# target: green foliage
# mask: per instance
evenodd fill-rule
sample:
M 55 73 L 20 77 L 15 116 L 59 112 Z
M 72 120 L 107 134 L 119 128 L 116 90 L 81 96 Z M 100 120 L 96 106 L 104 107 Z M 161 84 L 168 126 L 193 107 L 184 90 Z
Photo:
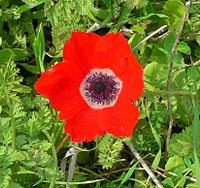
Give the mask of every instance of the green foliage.
M 140 8 L 145 8 L 143 7 L 147 6 L 148 2 L 148 0 L 129 0 L 125 1 L 127 5 L 130 9 L 137 8 L 137 9 Z
M 49 142 L 43 132 L 51 129 L 55 121 L 51 111 L 47 105 L 47 101 L 40 97 L 35 99 L 27 104 L 23 103 L 23 95 L 26 95 L 26 100 L 31 101 L 30 91 L 29 87 L 21 84 L 23 78 L 19 76 L 19 70 L 13 60 L 13 50 L 5 49 L 0 51 L 0 52 L 6 55 L 1 58 L 0 73 L 0 83 L 1 81 L 0 94 L 1 107 L 0 114 L 0 144 L 1 142 L 0 151 L 0 185 L 5 188 L 14 186 L 17 187 L 25 187 L 30 184 L 41 184 L 45 179 L 50 181 L 55 174 L 55 170 L 58 171 L 57 166 L 54 165 L 55 161 L 51 154 L 50 149 L 53 143 Z M 34 109 L 31 104 L 35 103 Z M 27 175 L 27 178 L 22 178 Z M 59 176 L 55 177 L 59 179 Z
M 0 93 L 1 99 L 0 97 L 0 102 L 5 105 L 6 104 L 8 105 L 11 101 L 12 100 L 16 101 L 18 98 L 16 95 L 17 92 L 30 92 L 31 90 L 32 89 L 27 86 L 21 85 L 22 79 L 23 78 L 18 75 L 19 71 L 20 70 L 16 68 L 16 64 L 12 61 L 14 54 L 10 49 L 4 49 L 0 51 L 0 54 L 2 54 L 2 55 L 0 59 L 1 62 L 0 67 L 0 84 L 1 82 L 0 89 Z
M 122 180 L 119 187 L 122 187 L 123 184 L 129 180 L 129 179 L 133 174 L 135 170 L 137 165 L 139 164 L 137 163 L 135 163 L 129 170 L 125 175 Z
M 175 134 L 171 140 L 170 144 L 169 145 L 169 153 L 172 155 L 178 155 L 182 157 L 188 157 L 192 158 L 194 154 L 193 152 L 194 148 L 193 141 L 193 127 L 191 126 L 189 127 L 188 127 L 180 133 L 179 134 Z M 200 155 L 200 151 L 198 151 L 198 155 Z
M 169 25 L 171 29 L 176 29 L 180 28 L 180 25 L 184 14 L 186 9 L 185 5 L 181 1 L 175 0 L 170 0 L 172 1 L 167 1 L 165 4 L 164 8 L 163 9 L 163 13 L 169 16 L 168 25 Z
M 183 171 L 185 169 L 185 165 L 183 159 L 177 155 L 172 156 L 174 157 L 169 158 L 169 159 L 166 164 L 165 167 L 166 170 L 171 171 L 176 169 L 177 168 L 181 168 L 179 169 Z
M 114 163 L 116 163 L 119 156 L 120 152 L 123 147 L 123 140 L 121 139 L 117 139 L 110 135 L 105 142 L 98 147 L 99 153 L 98 158 L 99 156 L 99 162 L 105 170 L 112 167 Z
M 25 50 L 27 50 L 27 45 L 30 45 L 33 41 L 35 36 L 32 22 L 32 18 L 30 12 L 28 11 L 31 7 L 25 11 L 23 9 L 23 5 L 15 3 L 13 4 L 9 1 L 1 1 L 0 5 L 1 5 L 2 10 L 1 14 L 2 16 L 0 20 L 1 24 L 0 31 L 3 41 L 2 43 L 2 47 L 10 47 L 10 48 L 14 47 L 21 48 Z M 3 27 L 7 26 L 9 30 L 9 35 L 5 32 L 3 32 Z
M 77 30 L 81 31 L 85 31 L 89 26 L 91 22 L 90 19 L 90 9 L 92 8 L 93 4 L 93 0 L 79 0 L 75 1 L 71 0 L 59 0 L 59 1 L 55 3 L 51 0 L 47 0 L 49 1 L 46 1 L 45 10 L 46 10 L 47 18 L 50 22 L 52 27 L 52 37 L 53 43 L 55 47 L 58 51 L 62 49 L 65 42 L 70 36 L 72 31 Z
M 185 187 L 194 188 L 199 187 L 200 176 L 199 171 L 199 161 L 200 155 L 199 144 L 200 130 L 199 126 L 200 102 L 199 96 L 200 86 L 200 67 L 198 63 L 200 56 L 200 38 L 199 34 L 200 22 L 200 5 L 192 4 L 175 54 L 171 90 L 166 91 L 166 85 L 173 47 L 186 7 L 185 2 L 180 0 L 151 1 L 147 0 L 54 0 L 0 0 L 0 7 L 0 187 L 6 188 L 35 187 L 59 187 L 64 184 L 63 175 L 59 169 L 59 163 L 70 146 L 68 140 L 64 142 L 63 122 L 59 121 L 58 114 L 50 106 L 48 100 L 36 95 L 33 86 L 39 74 L 56 62 L 61 60 L 63 44 L 71 36 L 71 32 L 75 30 L 87 31 L 89 29 L 93 32 L 103 35 L 108 32 L 123 32 L 138 59 L 144 68 L 145 90 L 142 97 L 136 104 L 140 110 L 140 119 L 131 139 L 138 151 L 156 175 L 163 174 L 157 177 L 164 187 Z M 79 155 L 73 182 L 75 186 L 103 188 L 120 187 L 155 187 L 135 160 L 132 165 L 132 155 L 123 144 L 124 139 L 115 138 L 108 134 L 96 142 L 80 144 L 79 148 L 85 147 Z M 168 154 L 164 153 L 169 121 L 167 94 L 170 94 L 172 102 L 174 121 Z M 157 29 L 166 24 L 165 29 L 144 42 L 139 47 L 133 48 L 139 43 Z M 95 22 L 99 27 L 92 27 Z M 197 178 L 197 182 L 193 182 L 193 178 Z

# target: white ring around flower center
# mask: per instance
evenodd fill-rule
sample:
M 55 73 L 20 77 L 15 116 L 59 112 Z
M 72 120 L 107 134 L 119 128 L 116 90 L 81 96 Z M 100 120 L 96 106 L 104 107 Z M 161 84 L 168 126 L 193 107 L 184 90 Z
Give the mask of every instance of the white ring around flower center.
M 118 99 L 118 97 L 121 91 L 122 87 L 122 81 L 118 78 L 116 77 L 114 73 L 111 69 L 106 68 L 104 69 L 92 69 L 85 77 L 82 81 L 80 85 L 80 93 L 84 100 L 91 108 L 96 109 L 101 109 L 110 107 L 114 106 Z M 117 92 L 118 93 L 113 94 L 112 92 L 111 100 L 102 100 L 102 102 L 97 102 L 93 100 L 89 97 L 87 95 L 88 91 L 86 90 L 86 86 L 89 84 L 93 84 L 88 81 L 88 80 L 95 77 L 97 74 L 97 79 L 99 74 L 100 75 L 106 77 L 112 77 L 111 81 L 113 81 L 115 85 Z

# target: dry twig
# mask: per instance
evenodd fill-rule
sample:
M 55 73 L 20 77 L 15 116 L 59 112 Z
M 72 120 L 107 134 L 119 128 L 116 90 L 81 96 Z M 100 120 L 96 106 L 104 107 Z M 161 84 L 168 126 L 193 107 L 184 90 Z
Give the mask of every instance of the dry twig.
M 193 5 L 200 5 L 200 1 L 197 1 L 195 2 L 190 3 Z
M 159 36 L 155 38 L 152 38 L 153 41 L 157 41 L 163 38 L 164 38 L 170 34 L 174 32 L 175 32 L 175 30 L 173 31 L 167 31 Z
M 165 178 L 166 178 L 168 177 L 163 174 L 164 173 L 175 177 L 179 177 L 178 176 L 177 174 L 173 172 L 167 171 L 159 167 L 158 167 L 156 171 L 156 173 L 157 173 L 164 177 Z M 193 182 L 197 182 L 197 179 L 189 176 L 185 175 L 186 179 L 187 179 Z
M 174 119 L 173 112 L 173 108 L 172 106 L 170 92 L 169 92 L 171 88 L 172 74 L 174 62 L 175 55 L 180 38 L 182 34 L 185 23 L 187 19 L 189 10 L 191 3 L 189 0 L 186 4 L 186 10 L 182 19 L 181 25 L 177 36 L 171 52 L 171 59 L 168 73 L 167 88 L 168 93 L 167 95 L 168 107 L 170 115 L 170 120 L 169 124 L 167 137 L 166 142 L 166 151 L 168 151 L 168 146 L 171 135 L 173 124 Z
M 147 173 L 151 178 L 158 188 L 164 188 L 162 185 L 151 170 L 146 163 L 142 158 L 138 152 L 135 148 L 132 143 L 128 142 L 126 142 L 127 147 L 128 146 L 135 157 L 140 163 Z
M 180 67 L 177 67 L 176 70 L 177 71 L 185 68 L 192 67 L 200 65 L 200 59 L 198 60 L 192 64 L 187 64 Z
M 89 32 L 93 32 L 99 29 L 100 28 L 102 27 L 97 23 L 95 23 L 86 31 Z
M 75 167 L 77 159 L 78 150 L 74 149 L 74 153 L 71 158 L 71 160 L 69 166 L 68 175 L 67 182 L 73 181 L 72 180 L 74 175 Z M 69 184 L 68 186 L 67 184 L 66 188 L 70 188 Z
M 69 166 L 68 175 L 67 182 L 71 182 L 72 181 L 75 169 L 75 167 L 77 159 L 77 155 L 79 151 L 78 150 L 74 148 L 70 148 L 65 155 L 61 162 L 61 170 L 62 170 L 64 174 L 63 181 L 65 181 L 65 174 L 66 164 L 67 158 L 71 156 L 71 160 Z M 68 184 L 67 183 L 66 188 L 70 188 L 70 185 Z M 64 188 L 64 184 L 63 187 Z
M 162 26 L 150 34 L 146 37 L 133 48 L 132 51 L 133 51 L 139 47 L 139 46 L 145 42 L 158 33 L 162 31 L 166 28 L 167 28 L 167 25 L 164 25 Z

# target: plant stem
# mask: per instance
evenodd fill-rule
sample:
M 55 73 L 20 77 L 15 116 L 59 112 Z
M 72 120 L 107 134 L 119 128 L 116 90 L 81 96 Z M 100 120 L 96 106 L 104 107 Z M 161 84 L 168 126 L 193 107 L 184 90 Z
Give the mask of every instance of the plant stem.
M 175 58 L 175 56 L 179 41 L 181 37 L 185 23 L 187 19 L 189 12 L 189 10 L 191 3 L 189 0 L 186 4 L 186 10 L 183 16 L 179 31 L 172 49 L 171 54 L 171 59 L 169 67 L 167 83 L 166 86 L 168 93 L 169 92 L 171 88 L 171 84 L 173 75 L 173 69 Z M 170 119 L 169 124 L 167 137 L 166 141 L 166 145 L 165 150 L 167 154 L 168 149 L 169 141 L 171 137 L 171 134 L 173 125 L 174 117 L 173 112 L 173 108 L 171 100 L 171 97 L 169 93 L 167 95 L 167 97 L 168 107 L 170 115 Z
M 13 115 L 14 117 L 13 110 L 13 106 L 11 102 L 10 102 L 9 106 L 10 104 L 10 118 L 11 116 L 10 120 L 10 124 L 12 129 L 11 128 L 12 132 L 11 134 L 12 146 L 12 150 L 15 151 L 16 147 L 15 148 L 16 142 L 15 143 L 16 135 L 16 129 L 14 119 Z
M 12 147 L 13 151 L 15 151 L 15 147 L 16 143 L 15 144 L 16 132 L 15 125 L 12 120 L 14 118 L 11 118 L 12 134 Z
M 66 135 L 62 140 L 61 142 L 56 149 L 57 154 L 64 145 L 68 139 L 69 137 L 69 135 Z
M 157 186 L 159 188 L 164 188 L 162 185 L 151 170 L 146 163 L 142 158 L 138 152 L 130 141 L 127 141 L 126 144 L 128 146 L 135 157 L 140 163 L 147 173 L 151 178 Z
M 43 132 L 47 138 L 50 143 L 52 143 L 52 147 L 51 147 L 53 158 L 54 156 L 55 162 L 54 166 L 55 168 L 54 175 L 52 179 L 49 187 L 52 188 L 54 188 L 57 174 L 57 168 L 58 162 L 56 150 L 55 146 L 52 139 L 50 135 L 47 131 L 43 131 Z

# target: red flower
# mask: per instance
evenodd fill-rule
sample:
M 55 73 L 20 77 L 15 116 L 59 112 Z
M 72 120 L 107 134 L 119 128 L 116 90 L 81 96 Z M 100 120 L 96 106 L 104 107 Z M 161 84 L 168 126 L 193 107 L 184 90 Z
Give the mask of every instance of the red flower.
M 63 62 L 56 64 L 49 70 L 43 73 L 35 85 L 35 87 L 38 93 L 49 99 L 52 106 L 60 112 L 60 119 L 66 120 L 65 131 L 70 134 L 73 142 L 88 142 L 92 140 L 98 135 L 102 135 L 108 132 L 118 137 L 123 136 L 131 136 L 133 130 L 138 120 L 139 112 L 135 105 L 133 103 L 142 95 L 144 84 L 142 78 L 143 74 L 143 70 L 141 66 L 138 62 L 135 56 L 133 56 L 130 48 L 126 40 L 121 33 L 116 34 L 110 33 L 102 37 L 93 33 L 77 32 L 73 32 L 71 38 L 66 43 L 64 47 L 63 58 Z

